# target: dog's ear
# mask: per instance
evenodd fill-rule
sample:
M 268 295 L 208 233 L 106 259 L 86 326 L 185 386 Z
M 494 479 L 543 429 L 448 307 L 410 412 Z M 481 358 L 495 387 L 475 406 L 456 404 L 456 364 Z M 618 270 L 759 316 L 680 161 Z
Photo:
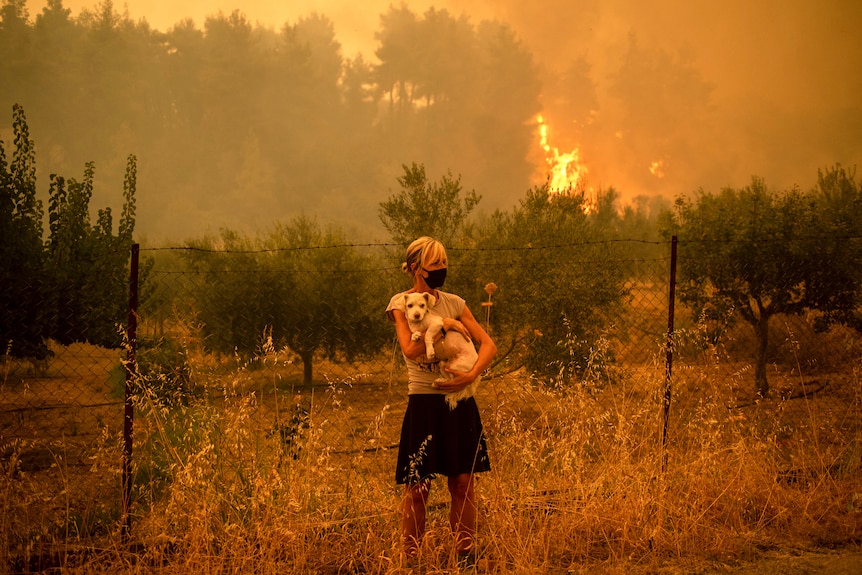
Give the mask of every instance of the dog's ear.
M 407 296 L 406 294 L 397 300 L 396 305 L 396 309 L 400 310 L 406 314 L 407 309 L 406 306 L 406 302 Z
M 424 293 L 425 297 L 429 309 L 434 307 L 435 306 L 437 302 L 437 298 L 433 295 L 429 293 Z

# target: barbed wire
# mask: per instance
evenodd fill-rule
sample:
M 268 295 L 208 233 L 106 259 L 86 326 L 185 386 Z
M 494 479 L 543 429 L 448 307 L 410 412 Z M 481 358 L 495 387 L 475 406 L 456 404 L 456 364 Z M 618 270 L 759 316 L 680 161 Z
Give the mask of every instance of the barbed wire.
M 383 248 L 404 249 L 405 245 L 389 242 L 373 242 L 369 243 L 344 243 L 324 245 L 247 249 L 204 248 L 197 246 L 175 246 L 141 247 L 141 252 L 174 251 L 183 251 L 207 253 L 217 253 L 256 254 L 353 248 Z M 552 244 L 516 246 L 447 246 L 447 252 L 503 252 L 542 251 L 608 244 L 638 244 L 650 246 L 663 246 L 671 243 L 672 239 L 652 240 L 620 238 L 616 239 L 586 240 Z M 713 243 L 730 244 L 743 244 L 755 241 L 759 243 L 785 243 L 789 241 L 850 240 L 862 239 L 862 234 L 816 234 L 789 238 L 748 238 L 734 239 L 705 237 L 694 239 L 678 238 L 677 242 L 681 244 Z

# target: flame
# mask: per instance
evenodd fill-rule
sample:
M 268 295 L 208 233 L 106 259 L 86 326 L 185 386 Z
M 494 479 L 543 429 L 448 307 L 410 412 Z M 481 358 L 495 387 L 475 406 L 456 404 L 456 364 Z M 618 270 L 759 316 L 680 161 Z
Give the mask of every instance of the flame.
M 560 153 L 558 148 L 550 145 L 548 136 L 549 130 L 543 116 L 539 113 L 537 120 L 541 147 L 545 153 L 545 159 L 550 169 L 550 190 L 559 193 L 565 193 L 570 190 L 576 190 L 579 184 L 583 184 L 588 170 L 580 161 L 578 148 L 566 153 Z
M 649 172 L 658 178 L 663 178 L 665 174 L 664 169 L 664 164 L 663 160 L 652 161 L 649 167 Z

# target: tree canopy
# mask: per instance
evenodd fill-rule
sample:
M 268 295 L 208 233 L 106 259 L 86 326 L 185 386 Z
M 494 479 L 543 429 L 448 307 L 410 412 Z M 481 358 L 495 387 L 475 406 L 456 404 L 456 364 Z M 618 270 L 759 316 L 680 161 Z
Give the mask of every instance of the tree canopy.
M 769 394 L 767 371 L 770 318 L 780 315 L 799 315 L 810 309 L 822 313 L 825 323 L 839 321 L 854 324 L 860 302 L 860 253 L 858 190 L 852 175 L 837 167 L 820 174 L 819 188 L 808 192 L 793 189 L 779 193 L 770 191 L 762 179 L 754 178 L 749 186 L 737 189 L 727 188 L 715 193 L 700 191 L 694 199 L 678 198 L 672 212 L 667 212 L 663 220 L 664 234 L 678 236 L 680 269 L 677 291 L 681 300 L 691 306 L 696 316 L 725 317 L 731 319 L 737 314 L 753 328 L 756 338 L 754 379 L 758 395 Z
M 0 92 L 0 108 L 19 102 L 27 106 L 41 146 L 50 152 L 39 163 L 44 175 L 69 172 L 92 160 L 100 166 L 96 178 L 122 179 L 125 158 L 115 150 L 133 149 L 144 164 L 139 183 L 147 198 L 138 208 L 147 235 L 201 234 L 208 226 L 250 230 L 303 213 L 339 220 L 368 232 L 393 175 L 401 165 L 417 159 L 454 171 L 473 187 L 479 183 L 495 190 L 494 201 L 503 206 L 516 200 L 528 186 L 533 169 L 526 156 L 534 143 L 530 123 L 539 109 L 540 84 L 530 56 L 509 27 L 499 23 L 475 22 L 434 8 L 420 15 L 407 7 L 391 8 L 381 20 L 379 63 L 344 57 L 331 20 L 316 13 L 274 29 L 253 23 L 239 10 L 208 17 L 201 28 L 185 20 L 164 31 L 153 30 L 145 21 L 133 21 L 107 0 L 73 18 L 60 0 L 52 0 L 32 22 L 22 2 L 3 0 L 0 29 Z
M 447 246 L 462 232 L 470 214 L 482 199 L 473 191 L 463 193 L 459 179 L 452 178 L 451 173 L 442 177 L 439 183 L 428 182 L 424 165 L 414 164 L 404 167 L 404 175 L 397 178 L 402 190 L 379 205 L 379 218 L 395 243 L 405 246 L 415 239 L 422 236 L 431 236 L 440 240 Z
M 379 274 L 370 274 L 369 270 L 380 264 L 347 243 L 343 230 L 334 225 L 322 227 L 315 219 L 299 216 L 285 223 L 278 223 L 265 233 L 252 238 L 226 228 L 216 236 L 209 236 L 190 242 L 191 250 L 183 253 L 190 270 L 199 276 L 192 291 L 198 319 L 202 324 L 206 345 L 211 351 L 228 354 L 237 352 L 248 358 L 260 352 L 267 340 L 277 349 L 287 348 L 299 358 L 303 365 L 303 383 L 313 383 L 315 362 L 322 360 L 350 360 L 378 353 L 391 336 L 388 327 L 378 320 L 386 304 L 387 287 L 374 283 L 383 281 Z
M 127 313 L 128 281 L 128 263 L 135 225 L 136 158 L 129 155 L 123 190 L 123 208 L 116 236 L 111 208 L 100 209 L 95 224 L 90 221 L 90 201 L 93 196 L 95 165 L 86 163 L 83 178 L 77 180 L 51 175 L 48 216 L 49 236 L 43 240 L 42 218 L 44 214 L 42 204 L 36 197 L 36 154 L 23 108 L 16 104 L 13 108 L 14 148 L 11 163 L 7 164 L 5 146 L 0 142 L 0 279 L 0 340 L 12 355 L 42 359 L 50 354 L 46 342 L 51 339 L 61 344 L 88 342 L 108 347 L 119 347 L 123 341 L 116 325 L 123 323 Z
M 449 248 L 451 273 L 450 289 L 475 303 L 490 300 L 486 287 L 493 283 L 493 321 L 482 317 L 489 310 L 475 309 L 474 314 L 497 336 L 506 336 L 498 345 L 509 357 L 511 367 L 523 366 L 533 375 L 552 385 L 564 385 L 587 371 L 592 349 L 623 302 L 625 270 L 615 262 L 619 247 L 607 241 L 617 237 L 619 218 L 613 200 L 592 205 L 587 202 L 583 193 L 571 190 L 567 193 L 553 192 L 546 184 L 528 190 L 517 206 L 509 211 L 498 211 L 467 226 L 458 246 Z

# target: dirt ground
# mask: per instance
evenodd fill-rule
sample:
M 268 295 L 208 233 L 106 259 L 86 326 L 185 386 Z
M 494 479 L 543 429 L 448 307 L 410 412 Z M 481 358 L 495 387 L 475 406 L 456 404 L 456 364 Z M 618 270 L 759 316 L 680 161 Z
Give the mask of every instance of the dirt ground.
M 579 567 L 570 568 L 564 572 L 568 575 L 862 575 L 862 545 L 851 543 L 847 546 L 832 548 L 785 549 L 768 550 L 744 560 L 727 558 L 727 560 L 696 558 L 669 558 L 656 564 L 630 564 L 613 561 L 602 564 L 583 565 Z
M 680 575 L 819 575 L 862 575 L 862 548 L 853 548 L 833 551 L 811 552 L 802 552 L 798 554 L 792 554 L 784 552 L 771 552 L 756 560 L 735 562 L 728 564 L 715 563 L 711 566 L 676 572 Z

